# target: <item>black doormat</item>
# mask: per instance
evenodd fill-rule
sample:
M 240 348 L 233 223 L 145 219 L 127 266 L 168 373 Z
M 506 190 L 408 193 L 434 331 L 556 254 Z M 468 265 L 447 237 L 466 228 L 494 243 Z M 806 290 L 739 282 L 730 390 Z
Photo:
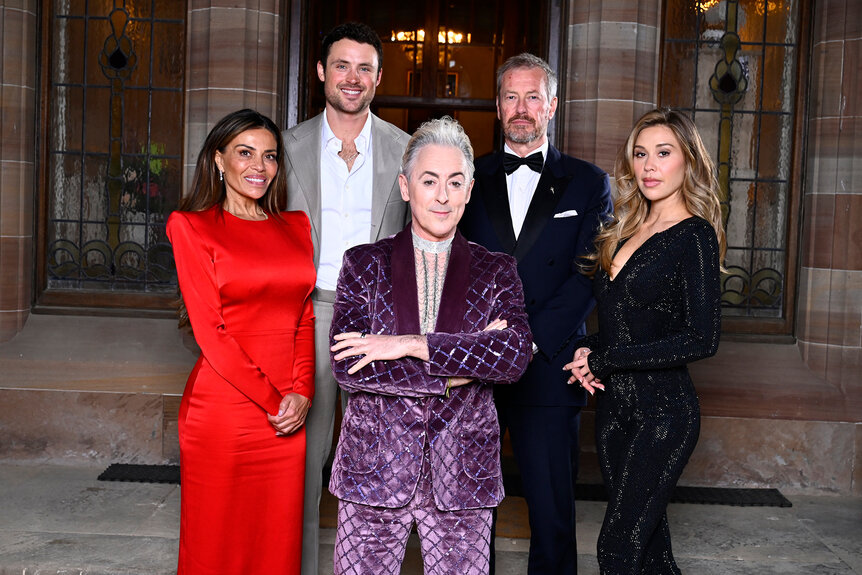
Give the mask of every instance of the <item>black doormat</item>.
M 97 479 L 103 481 L 118 481 L 135 482 L 180 484 L 180 469 L 178 465 L 155 465 L 125 464 L 113 463 L 106 470 L 99 475 Z
M 783 507 L 792 507 L 792 503 L 775 488 L 729 488 L 676 486 L 671 502 L 676 503 L 710 504 L 747 507 L 754 506 Z M 117 481 L 180 484 L 180 470 L 178 465 L 146 465 L 113 463 L 97 479 L 103 481 Z M 607 495 L 603 484 L 577 484 L 576 489 L 576 499 L 583 501 L 607 501 Z M 507 495 L 521 496 L 523 492 L 520 477 L 516 474 L 504 474 L 504 484 Z M 329 471 L 328 467 L 324 469 L 323 486 L 328 485 Z
M 706 504 L 748 507 L 756 506 L 777 507 L 792 507 L 792 503 L 781 494 L 776 488 L 729 488 L 707 487 L 677 486 L 671 499 L 671 503 L 683 503 Z M 576 489 L 576 499 L 587 501 L 607 501 L 607 494 L 603 484 L 577 484 Z
M 707 504 L 748 507 L 753 506 L 784 507 L 792 507 L 792 503 L 783 496 L 776 488 L 730 488 L 677 486 L 671 499 L 671 503 L 684 503 Z M 576 484 L 576 500 L 589 501 L 608 501 L 607 494 L 603 484 Z M 504 486 L 507 495 L 522 496 L 523 490 L 520 476 L 514 473 L 508 474 L 504 472 Z

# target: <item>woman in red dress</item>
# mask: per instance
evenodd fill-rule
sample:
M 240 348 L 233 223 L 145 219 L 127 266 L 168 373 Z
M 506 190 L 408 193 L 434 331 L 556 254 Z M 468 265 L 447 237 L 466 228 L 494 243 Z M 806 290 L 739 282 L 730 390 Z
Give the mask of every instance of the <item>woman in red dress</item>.
M 186 384 L 179 415 L 181 462 L 181 523 L 178 574 L 274 573 L 287 574 L 300 572 L 305 450 L 305 417 L 313 395 L 313 313 L 310 297 L 315 281 L 309 220 L 303 212 L 282 212 L 287 194 L 281 134 L 271 120 L 251 110 L 242 110 L 226 116 L 210 132 L 198 159 L 191 190 L 168 220 L 167 231 L 174 250 L 181 293 L 201 354 Z

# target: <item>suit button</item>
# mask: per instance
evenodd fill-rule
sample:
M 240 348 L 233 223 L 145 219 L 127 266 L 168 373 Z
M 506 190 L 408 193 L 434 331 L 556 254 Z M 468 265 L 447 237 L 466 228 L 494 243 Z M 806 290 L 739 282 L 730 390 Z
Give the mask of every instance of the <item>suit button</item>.
M 552 266 L 554 265 L 554 259 L 552 258 L 547 261 L 547 265 Z
M 535 299 L 530 299 L 529 304 L 530 306 L 535 305 L 536 301 Z

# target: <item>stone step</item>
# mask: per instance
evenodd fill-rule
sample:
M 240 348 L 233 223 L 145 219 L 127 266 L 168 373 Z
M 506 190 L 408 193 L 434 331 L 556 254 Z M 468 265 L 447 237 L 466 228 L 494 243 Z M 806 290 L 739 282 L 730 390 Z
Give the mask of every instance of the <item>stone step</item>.
M 31 316 L 24 330 L 10 342 L 0 345 L 0 459 L 65 463 L 174 463 L 178 462 L 177 417 L 183 386 L 198 354 L 192 338 L 176 329 L 174 320 L 78 317 L 74 316 Z M 794 346 L 785 346 L 766 368 L 777 379 L 759 387 L 745 384 L 745 367 L 756 363 L 763 354 L 757 344 L 722 343 L 719 355 L 690 367 L 701 399 L 703 417 L 700 440 L 680 483 L 688 485 L 732 487 L 775 487 L 786 493 L 862 493 L 862 426 L 840 412 L 829 411 L 828 389 L 837 402 L 843 391 L 812 380 Z M 594 413 L 589 405 L 582 415 L 581 482 L 600 482 L 594 440 Z M 504 456 L 512 455 L 507 442 L 503 443 Z

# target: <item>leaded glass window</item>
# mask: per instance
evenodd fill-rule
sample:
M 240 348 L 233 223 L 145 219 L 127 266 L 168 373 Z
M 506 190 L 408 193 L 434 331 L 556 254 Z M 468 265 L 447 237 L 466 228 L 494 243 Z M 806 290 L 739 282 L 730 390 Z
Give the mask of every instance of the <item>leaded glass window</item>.
M 666 9 L 661 104 L 691 113 L 718 167 L 728 244 L 726 265 L 728 270 L 722 281 L 723 315 L 759 318 L 781 318 L 786 311 L 789 205 L 794 137 L 794 113 L 798 58 L 798 0 L 668 0 Z
M 55 0 L 50 11 L 50 44 L 48 93 L 46 174 L 43 289 L 156 294 L 176 292 L 176 278 L 170 246 L 165 237 L 165 217 L 175 208 L 181 192 L 181 155 L 183 140 L 183 88 L 185 49 L 185 1 L 166 0 L 91 0 L 87 2 Z

